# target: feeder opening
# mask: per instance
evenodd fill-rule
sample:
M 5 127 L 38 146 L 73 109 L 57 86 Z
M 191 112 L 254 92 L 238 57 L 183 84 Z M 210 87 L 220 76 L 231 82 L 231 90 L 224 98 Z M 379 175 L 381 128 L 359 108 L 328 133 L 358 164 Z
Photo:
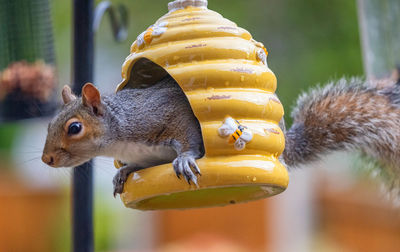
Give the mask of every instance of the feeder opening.
M 123 88 L 145 88 L 155 84 L 164 78 L 168 76 L 174 79 L 164 68 L 150 60 L 146 58 L 140 58 L 132 67 L 129 75 L 129 79 L 126 84 Z M 181 90 L 183 95 L 186 99 L 191 108 L 193 114 L 192 107 L 185 93 L 179 85 L 177 81 L 175 80 L 177 87 Z M 201 149 L 201 156 L 200 158 L 204 156 L 205 152 L 204 141 L 204 137 L 202 133 L 203 141 L 203 145 Z M 194 115 L 200 126 L 199 120 L 194 113 Z
M 127 88 L 144 88 L 152 85 L 156 83 L 168 75 L 169 75 L 167 71 L 162 67 L 158 65 L 150 60 L 146 58 L 141 58 L 133 65 L 130 74 L 129 80 L 126 85 Z

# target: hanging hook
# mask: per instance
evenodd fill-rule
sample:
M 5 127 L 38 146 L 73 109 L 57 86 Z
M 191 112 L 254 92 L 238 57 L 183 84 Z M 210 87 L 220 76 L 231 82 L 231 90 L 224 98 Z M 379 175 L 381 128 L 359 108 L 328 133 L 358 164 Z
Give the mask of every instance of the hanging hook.
M 116 7 L 112 5 L 110 1 L 102 1 L 96 6 L 94 15 L 93 26 L 93 30 L 95 34 L 99 29 L 101 21 L 105 13 L 108 12 L 109 14 L 111 24 L 114 38 L 118 42 L 123 42 L 127 37 L 127 30 L 128 16 L 127 11 L 125 6 L 121 4 Z M 117 17 L 119 14 L 119 18 Z

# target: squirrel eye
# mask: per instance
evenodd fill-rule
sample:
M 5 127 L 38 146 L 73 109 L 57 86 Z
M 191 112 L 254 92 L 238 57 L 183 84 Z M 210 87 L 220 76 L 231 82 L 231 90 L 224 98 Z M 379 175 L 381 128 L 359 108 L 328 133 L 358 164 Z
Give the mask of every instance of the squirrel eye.
M 70 124 L 68 128 L 68 133 L 69 135 L 73 135 L 77 134 L 82 130 L 82 126 L 80 122 L 74 122 Z

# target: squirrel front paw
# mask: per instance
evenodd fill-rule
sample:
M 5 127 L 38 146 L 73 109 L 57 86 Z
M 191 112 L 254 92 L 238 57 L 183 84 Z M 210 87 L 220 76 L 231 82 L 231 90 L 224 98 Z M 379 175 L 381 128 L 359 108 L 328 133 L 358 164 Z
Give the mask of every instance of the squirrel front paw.
M 198 186 L 197 182 L 197 178 L 195 174 L 196 173 L 197 175 L 201 175 L 199 167 L 198 167 L 194 157 L 185 155 L 183 154 L 184 155 L 179 155 L 172 163 L 176 174 L 179 179 L 180 179 L 180 175 L 184 175 L 183 176 L 189 184 L 190 186 L 190 181 L 191 181 L 197 186 Z
M 135 171 L 140 170 L 140 168 L 139 168 L 126 165 L 119 169 L 116 175 L 114 176 L 113 181 L 114 190 L 113 193 L 114 197 L 119 193 L 120 195 L 123 191 L 125 182 L 130 174 Z

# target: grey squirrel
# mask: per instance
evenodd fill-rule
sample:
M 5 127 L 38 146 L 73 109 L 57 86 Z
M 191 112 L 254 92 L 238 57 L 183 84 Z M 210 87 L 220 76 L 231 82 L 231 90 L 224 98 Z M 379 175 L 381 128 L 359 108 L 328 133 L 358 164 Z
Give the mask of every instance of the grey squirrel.
M 47 137 L 42 158 L 43 162 L 53 167 L 77 166 L 97 156 L 110 156 L 122 161 L 126 165 L 119 169 L 113 180 L 114 186 L 114 195 L 122 192 L 124 184 L 129 174 L 137 170 L 161 164 L 172 162 L 178 179 L 182 175 L 188 182 L 192 182 L 197 185 L 196 175 L 201 175 L 195 160 L 204 155 L 204 149 L 200 126 L 192 111 L 185 94 L 171 77 L 166 77 L 151 87 L 144 89 L 127 89 L 111 95 L 101 97 L 99 92 L 92 84 L 88 83 L 82 88 L 82 99 L 75 97 L 68 86 L 63 87 L 62 95 L 64 104 L 60 111 L 49 124 Z
M 114 194 L 122 192 L 124 184 L 129 174 L 137 170 L 160 164 L 172 162 L 178 178 L 182 175 L 188 183 L 192 182 L 197 185 L 196 175 L 201 175 L 195 160 L 205 155 L 200 126 L 192 111 L 186 96 L 172 77 L 168 76 L 152 86 L 144 89 L 126 89 L 108 96 L 101 96 L 98 90 L 90 83 L 83 86 L 81 100 L 72 94 L 67 85 L 62 92 L 64 104 L 60 111 L 49 124 L 47 137 L 42 158 L 43 162 L 53 167 L 70 166 L 77 166 L 96 156 L 111 156 L 127 164 L 119 170 L 113 180 Z M 316 88 L 300 96 L 292 113 L 293 124 L 285 134 L 286 144 L 282 157 L 283 161 L 290 167 L 313 161 L 330 151 L 340 149 L 359 150 L 377 159 L 389 174 L 393 174 L 393 180 L 397 185 L 400 163 L 400 83 L 393 81 L 378 82 L 355 79 L 348 81 L 342 79 L 336 83 L 332 83 L 322 88 Z

